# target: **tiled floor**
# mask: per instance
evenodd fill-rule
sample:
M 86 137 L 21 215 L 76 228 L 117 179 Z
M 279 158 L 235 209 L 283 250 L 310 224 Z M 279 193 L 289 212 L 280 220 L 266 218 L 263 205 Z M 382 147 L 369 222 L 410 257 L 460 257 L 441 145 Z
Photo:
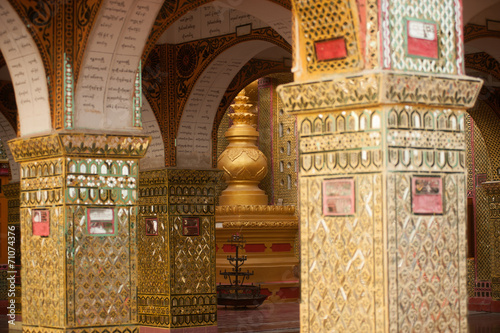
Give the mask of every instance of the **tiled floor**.
M 265 304 L 256 309 L 240 309 L 236 310 L 228 308 L 219 307 L 218 316 L 218 332 L 223 333 L 263 332 L 274 333 L 286 333 L 299 332 L 299 303 L 285 303 L 283 304 Z M 470 312 L 468 317 L 470 333 L 500 333 L 500 313 Z M 0 333 L 8 333 L 7 320 L 7 316 L 0 316 Z

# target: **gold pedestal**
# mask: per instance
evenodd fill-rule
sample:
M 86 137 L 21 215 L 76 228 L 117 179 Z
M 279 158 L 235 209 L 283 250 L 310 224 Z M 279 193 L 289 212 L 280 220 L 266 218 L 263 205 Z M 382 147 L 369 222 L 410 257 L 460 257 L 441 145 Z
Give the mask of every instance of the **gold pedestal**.
M 250 182 L 242 181 L 238 181 L 237 183 L 232 183 L 224 190 L 219 198 L 219 204 L 222 206 L 234 206 L 239 205 L 243 202 L 246 203 L 250 202 L 254 205 L 267 205 L 268 201 L 268 196 L 264 192 L 256 186 L 252 188 L 247 185 Z
M 243 269 L 256 273 L 244 283 L 260 284 L 263 294 L 269 295 L 267 302 L 279 302 L 296 301 L 300 296 L 299 279 L 298 274 L 299 270 L 298 247 L 298 220 L 295 214 L 295 206 L 241 205 L 234 206 L 217 206 L 216 211 L 216 241 L 217 245 L 216 264 L 217 269 L 216 282 L 224 284 L 228 282 L 219 273 L 226 270 L 230 271 L 232 267 L 226 259 L 234 250 L 226 241 L 234 234 L 241 234 L 247 242 L 241 254 L 249 256 Z

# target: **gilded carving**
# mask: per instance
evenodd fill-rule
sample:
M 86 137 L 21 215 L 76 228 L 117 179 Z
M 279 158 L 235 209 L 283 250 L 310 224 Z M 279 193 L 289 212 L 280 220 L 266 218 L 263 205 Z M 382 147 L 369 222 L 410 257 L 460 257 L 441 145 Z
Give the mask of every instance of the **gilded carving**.
M 277 215 L 294 215 L 295 211 L 295 206 L 284 206 L 262 205 L 233 205 L 231 206 L 216 206 L 216 212 L 217 216 L 232 215 L 264 215 L 268 216 Z
M 144 156 L 148 147 L 150 141 L 150 137 L 133 137 L 112 135 L 86 134 L 64 134 L 61 133 L 52 135 L 29 138 L 30 139 L 16 139 L 9 141 L 10 148 L 14 157 L 17 162 L 28 161 L 43 158 L 61 156 L 64 154 L 79 154 L 93 156 L 127 156 L 139 158 Z
M 427 75 L 414 75 L 390 72 L 382 72 L 366 75 L 355 75 L 309 83 L 292 83 L 279 87 L 278 91 L 283 101 L 285 111 L 303 113 L 318 110 L 342 110 L 346 108 L 378 106 L 381 102 L 387 104 L 422 103 L 434 106 L 472 108 L 477 97 L 482 83 L 480 79 L 465 77 L 458 79 Z
M 290 83 L 279 88 L 285 111 L 297 115 L 300 185 L 302 275 L 301 280 L 301 332 L 333 331 L 366 332 L 411 331 L 466 331 L 467 290 L 465 286 L 467 273 L 465 246 L 465 141 L 464 136 L 465 124 L 463 110 L 474 104 L 482 84 L 480 80 L 464 77 L 455 78 L 433 75 L 411 74 L 386 71 L 360 75 L 350 74 L 309 82 Z M 412 203 L 412 177 L 432 174 L 443 179 L 443 213 L 428 215 L 415 213 Z M 340 217 L 324 215 L 322 181 L 351 178 L 355 188 L 355 214 Z M 455 71 L 455 54 L 447 55 L 439 63 L 442 68 L 417 68 L 422 71 Z M 390 14 L 401 4 L 382 2 Z M 391 50 L 383 49 L 380 54 L 391 57 Z M 404 64 L 410 66 L 423 62 L 412 60 Z M 383 25 L 384 44 L 388 26 Z M 456 29 L 447 19 L 447 29 Z M 303 70 L 310 64 L 301 59 Z M 380 18 L 383 22 L 390 19 L 383 14 Z M 306 8 L 309 3 L 297 1 Z

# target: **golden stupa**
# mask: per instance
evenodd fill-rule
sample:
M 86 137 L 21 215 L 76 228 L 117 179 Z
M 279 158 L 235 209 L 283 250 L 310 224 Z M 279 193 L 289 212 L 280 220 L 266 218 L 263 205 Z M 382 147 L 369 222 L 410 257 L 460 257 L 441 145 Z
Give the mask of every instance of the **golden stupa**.
M 298 241 L 298 220 L 295 214 L 295 206 L 268 205 L 268 196 L 258 186 L 259 182 L 265 177 L 268 171 L 267 159 L 256 145 L 259 134 L 256 128 L 256 121 L 257 115 L 251 112 L 252 105 L 244 90 L 238 94 L 233 105 L 234 113 L 230 114 L 233 124 L 225 134 L 230 143 L 218 160 L 218 168 L 224 171 L 224 177 L 228 185 L 219 198 L 219 204 L 216 208 L 216 237 L 217 245 L 221 250 L 216 254 L 217 270 L 221 271 L 232 269 L 227 261 L 227 253 L 223 250 L 226 240 L 236 234 L 243 234 L 247 243 L 242 253 L 247 254 L 247 246 L 261 248 L 258 252 L 252 251 L 245 266 L 256 273 L 246 282 L 259 284 L 271 293 L 267 301 L 274 302 L 281 302 L 280 290 L 298 290 L 298 281 L 293 272 L 298 269 L 298 260 L 296 248 Z M 274 252 L 274 248 L 280 245 L 291 245 L 287 251 Z M 217 282 L 224 282 L 222 276 L 217 276 Z
M 259 134 L 254 126 L 257 115 L 250 111 L 253 105 L 248 103 L 249 97 L 246 96 L 243 89 L 235 99 L 235 103 L 231 105 L 234 111 L 234 113 L 228 115 L 232 119 L 233 123 L 225 135 L 229 142 L 228 146 L 218 159 L 218 169 L 224 170 L 224 179 L 228 183 L 228 187 L 222 193 L 219 199 L 219 206 L 246 205 L 268 205 L 268 197 L 258 186 L 261 180 L 266 176 L 268 171 L 267 160 L 265 156 L 258 148 L 256 144 Z

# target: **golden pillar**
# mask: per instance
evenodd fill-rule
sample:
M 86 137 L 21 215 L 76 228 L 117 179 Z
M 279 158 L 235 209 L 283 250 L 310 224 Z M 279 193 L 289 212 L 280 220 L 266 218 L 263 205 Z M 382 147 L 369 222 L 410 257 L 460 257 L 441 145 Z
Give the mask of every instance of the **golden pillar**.
M 190 332 L 217 332 L 217 306 L 215 284 L 215 188 L 221 177 L 220 170 L 186 170 L 170 168 L 140 172 L 140 189 L 137 240 L 138 246 L 138 321 L 142 331 L 153 329 L 165 332 L 179 328 L 189 328 Z
M 473 105 L 482 81 L 464 76 L 460 4 L 452 0 L 429 0 L 422 2 L 392 1 L 316 1 L 294 0 L 295 82 L 281 87 L 279 91 L 287 111 L 297 116 L 298 128 L 301 240 L 301 332 L 403 332 L 418 331 L 441 332 L 467 332 L 466 206 L 464 112 Z
M 15 160 L 20 163 L 21 176 L 20 189 L 20 223 L 22 239 L 22 276 L 23 332 L 82 332 L 90 330 L 94 332 L 137 332 L 137 250 L 136 241 L 137 221 L 138 161 L 146 152 L 150 139 L 146 137 L 96 134 L 58 133 L 50 135 L 11 140 L 9 144 Z

